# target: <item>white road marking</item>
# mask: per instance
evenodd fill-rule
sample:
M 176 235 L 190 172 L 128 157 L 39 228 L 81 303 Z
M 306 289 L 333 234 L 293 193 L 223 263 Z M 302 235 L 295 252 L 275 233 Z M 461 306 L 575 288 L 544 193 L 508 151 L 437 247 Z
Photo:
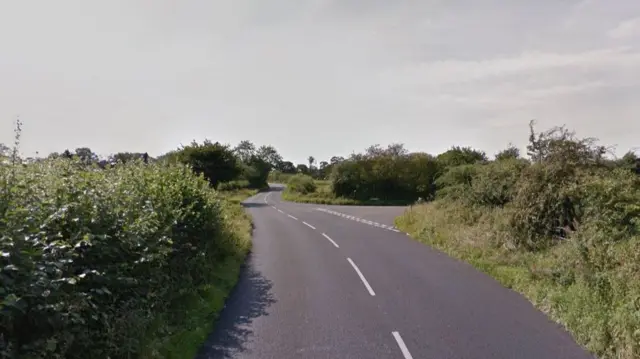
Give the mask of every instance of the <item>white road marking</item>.
M 278 208 L 274 206 L 270 206 L 272 207 L 271 208 L 276 209 Z
M 339 248 L 339 245 L 332 239 L 324 233 L 321 234 L 328 240 L 337 248 Z
M 397 343 L 401 350 L 405 359 L 413 359 L 413 358 L 405 344 L 399 333 L 400 332 L 394 331 L 392 334 L 397 342 Z
M 334 215 L 361 223 L 388 230 L 398 233 L 401 232 L 393 226 L 371 221 L 353 216 L 337 212 L 323 208 L 317 207 L 315 210 L 323 212 Z
M 281 210 L 279 208 L 278 210 L 277 208 L 278 212 L 279 212 L 283 214 L 285 213 Z
M 315 230 L 316 229 L 315 227 L 311 225 L 306 222 L 303 221 L 302 223 L 309 227 L 310 227 L 310 228 Z
M 289 214 L 288 213 L 288 217 L 289 217 L 295 220 L 297 220 L 299 219 L 295 217 Z
M 371 296 L 375 296 L 375 293 L 371 287 L 368 282 L 359 269 L 356 265 L 351 259 L 352 258 L 347 258 L 348 261 L 352 266 L 364 284 L 366 288 Z

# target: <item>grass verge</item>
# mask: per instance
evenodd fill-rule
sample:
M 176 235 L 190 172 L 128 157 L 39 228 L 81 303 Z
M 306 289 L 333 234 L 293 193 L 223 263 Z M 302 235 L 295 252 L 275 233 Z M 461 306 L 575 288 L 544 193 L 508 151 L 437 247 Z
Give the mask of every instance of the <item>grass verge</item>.
M 382 206 L 405 205 L 411 204 L 407 201 L 396 201 L 373 199 L 365 201 L 352 199 L 341 197 L 337 197 L 332 193 L 330 181 L 315 180 L 316 187 L 315 191 L 303 194 L 298 192 L 293 191 L 287 186 L 283 192 L 282 200 L 301 203 L 310 203 L 334 205 L 349 205 L 372 206 Z
M 451 256 L 465 261 L 493 277 L 505 286 L 521 293 L 539 309 L 566 328 L 573 335 L 577 342 L 602 359 L 625 359 L 638 358 L 640 339 L 640 285 L 637 280 L 640 255 L 640 238 L 636 237 L 608 248 L 606 252 L 620 259 L 619 267 L 599 268 L 589 268 L 592 277 L 581 274 L 580 261 L 581 250 L 576 241 L 570 240 L 539 252 L 520 251 L 502 246 L 506 235 L 503 209 L 475 210 L 453 202 L 437 201 L 432 203 L 412 207 L 396 220 L 396 226 L 417 240 L 440 250 Z

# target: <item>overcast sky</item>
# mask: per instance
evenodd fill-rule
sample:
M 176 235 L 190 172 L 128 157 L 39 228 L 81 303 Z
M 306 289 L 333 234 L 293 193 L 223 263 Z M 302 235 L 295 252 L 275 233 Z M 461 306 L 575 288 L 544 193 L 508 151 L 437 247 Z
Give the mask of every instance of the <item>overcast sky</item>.
M 102 154 L 120 151 L 146 151 L 155 156 L 194 140 L 210 139 L 235 144 L 244 138 L 259 144 L 273 144 L 287 159 L 303 163 L 310 154 L 321 160 L 362 150 L 370 144 L 404 143 L 408 149 L 438 153 L 455 144 L 478 147 L 492 154 L 512 142 L 520 146 L 526 145 L 528 120 L 537 119 L 540 129 L 565 124 L 581 135 L 599 137 L 604 144 L 617 145 L 619 154 L 640 144 L 640 0 L 250 0 L 56 0 L 0 0 L 0 142 L 11 142 L 12 123 L 18 114 L 24 123 L 23 152 L 28 155 L 87 146 Z

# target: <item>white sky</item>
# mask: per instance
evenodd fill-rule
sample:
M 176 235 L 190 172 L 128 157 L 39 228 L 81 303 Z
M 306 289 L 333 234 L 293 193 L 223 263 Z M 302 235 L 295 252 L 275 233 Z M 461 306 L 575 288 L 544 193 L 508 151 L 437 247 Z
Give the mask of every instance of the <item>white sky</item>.
M 286 159 L 304 163 L 310 154 L 320 161 L 335 155 L 346 155 L 376 143 L 403 142 L 408 149 L 439 153 L 454 144 L 476 146 L 492 154 L 511 142 L 524 147 L 529 119 L 537 119 L 540 129 L 566 124 L 580 135 L 599 137 L 604 144 L 617 145 L 620 154 L 640 143 L 640 1 L 636 0 L 271 0 L 106 0 L 0 0 L 0 142 L 12 142 L 12 123 L 19 114 L 24 124 L 23 153 L 30 155 L 86 146 L 101 154 L 123 151 L 147 151 L 154 156 L 191 141 L 207 138 L 233 144 L 245 139 L 275 146 Z

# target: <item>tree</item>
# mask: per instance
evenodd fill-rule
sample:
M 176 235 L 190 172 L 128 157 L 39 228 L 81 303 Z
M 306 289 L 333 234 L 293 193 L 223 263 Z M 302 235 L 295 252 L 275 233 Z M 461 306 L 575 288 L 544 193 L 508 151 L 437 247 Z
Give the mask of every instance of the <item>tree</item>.
M 249 182 L 250 187 L 255 188 L 261 188 L 267 186 L 268 178 L 269 174 L 271 170 L 271 165 L 262 158 L 258 156 L 254 155 L 247 161 L 249 162 L 243 164 L 243 175 L 245 179 Z
M 89 163 L 94 163 L 98 161 L 98 157 L 90 148 L 86 147 L 75 148 L 75 154 L 82 162 Z
M 298 164 L 296 167 L 297 172 L 299 173 L 308 174 L 309 172 L 309 167 L 307 165 L 303 164 Z
M 499 152 L 495 155 L 495 160 L 498 161 L 510 159 L 516 159 L 520 157 L 520 150 L 512 144 L 510 143 L 507 148 Z
M 329 161 L 331 165 L 335 165 L 336 164 L 344 161 L 345 159 L 343 157 L 339 156 L 332 156 Z
M 0 156 L 8 156 L 10 153 L 11 149 L 9 147 L 2 143 L 0 143 Z
M 288 161 L 284 161 L 280 163 L 280 165 L 276 168 L 283 173 L 290 173 L 292 174 L 297 172 L 296 167 L 292 162 Z
M 266 162 L 272 168 L 278 168 L 281 163 L 282 163 L 283 159 L 282 157 L 273 146 L 262 145 L 256 152 L 256 156 Z
M 146 162 L 144 163 L 148 162 L 148 154 L 146 153 L 121 152 L 114 154 L 109 157 L 109 162 L 115 163 L 116 162 L 120 162 L 125 163 L 133 161 L 137 159 L 141 159 Z M 145 160 L 145 154 L 147 159 L 146 161 Z
M 216 189 L 221 182 L 227 182 L 236 179 L 241 173 L 241 168 L 237 162 L 237 158 L 229 147 L 218 142 L 214 143 L 206 139 L 203 144 L 199 144 L 195 141 L 172 154 L 181 162 L 190 165 L 197 174 L 202 174 L 210 183 Z
M 485 152 L 483 151 L 476 150 L 470 147 L 465 147 L 453 146 L 452 148 L 445 152 L 437 156 L 437 159 L 440 164 L 445 167 L 451 167 L 469 164 L 474 164 L 480 162 L 486 162 L 488 159 Z
M 309 169 L 312 169 L 313 167 L 314 162 L 315 164 L 315 158 L 312 156 L 310 156 L 308 157 Z
M 252 156 L 256 155 L 256 150 L 255 145 L 251 142 L 247 140 L 243 140 L 233 149 L 233 153 L 238 156 L 241 161 L 246 163 L 251 160 Z

